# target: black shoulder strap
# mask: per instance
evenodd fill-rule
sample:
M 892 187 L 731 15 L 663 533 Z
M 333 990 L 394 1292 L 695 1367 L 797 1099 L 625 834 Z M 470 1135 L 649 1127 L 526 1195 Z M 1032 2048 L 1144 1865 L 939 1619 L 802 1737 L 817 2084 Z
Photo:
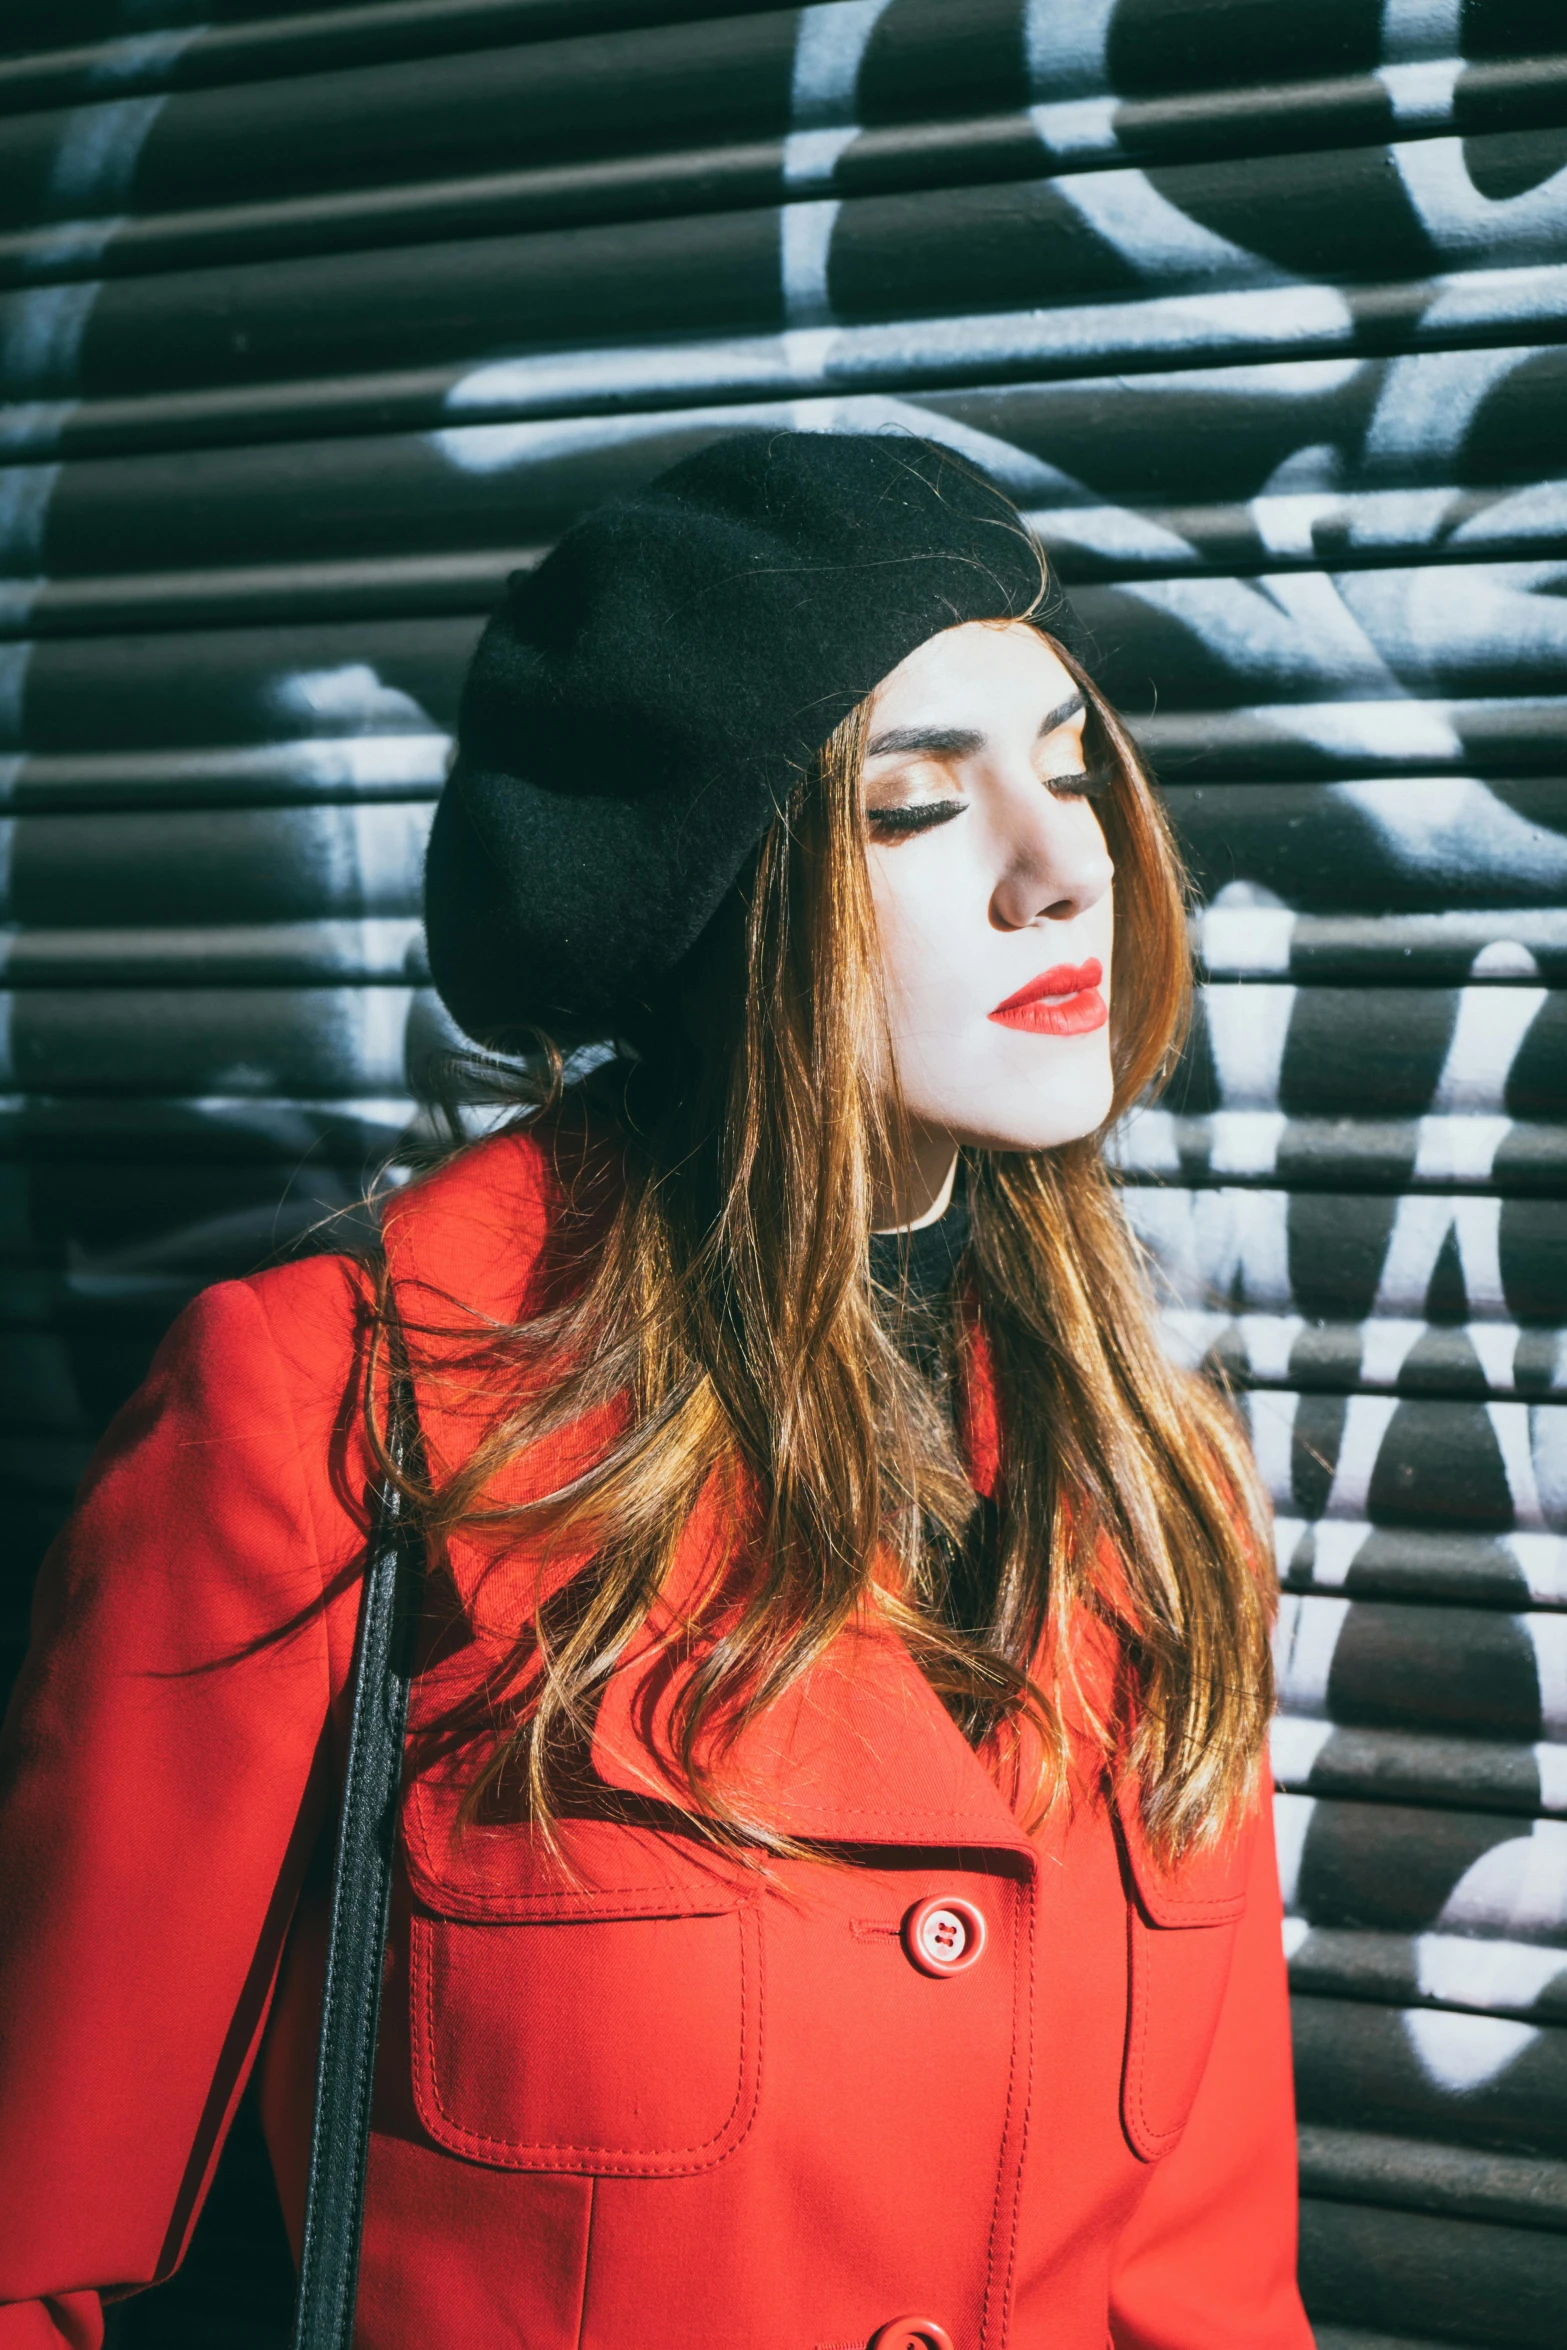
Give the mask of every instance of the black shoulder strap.
M 350 1738 L 336 1855 L 319 2061 L 293 2350 L 349 2350 L 353 2330 L 373 2075 L 408 1700 L 424 1573 L 424 1547 L 393 1480 L 388 1479 L 379 1498 L 358 1626 Z M 400 1464 L 418 1449 L 411 1385 L 400 1366 L 392 1375 L 392 1458 Z

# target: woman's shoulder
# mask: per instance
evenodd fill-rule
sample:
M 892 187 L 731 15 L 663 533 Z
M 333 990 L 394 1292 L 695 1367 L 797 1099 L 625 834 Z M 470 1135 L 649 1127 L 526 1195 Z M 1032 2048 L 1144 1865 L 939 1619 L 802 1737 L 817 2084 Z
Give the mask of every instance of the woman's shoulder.
M 406 1321 L 440 1320 L 455 1308 L 463 1316 L 496 1322 L 516 1320 L 542 1272 L 555 1261 L 554 1243 L 570 1233 L 572 1251 L 591 1240 L 619 1186 L 619 1153 L 613 1132 L 576 1113 L 505 1130 L 460 1152 L 389 1199 L 381 1220 L 387 1263 Z
M 562 1177 L 548 1140 L 530 1131 L 508 1131 L 473 1144 L 389 1194 L 380 1206 L 380 1233 L 392 1274 L 399 1286 L 439 1289 L 448 1302 L 480 1314 L 526 1279 L 557 1219 Z M 277 1357 L 292 1384 L 338 1386 L 362 1349 L 374 1299 L 373 1251 L 344 1248 L 302 1256 L 200 1292 L 169 1334 L 185 1357 L 226 1366 L 261 1349 Z

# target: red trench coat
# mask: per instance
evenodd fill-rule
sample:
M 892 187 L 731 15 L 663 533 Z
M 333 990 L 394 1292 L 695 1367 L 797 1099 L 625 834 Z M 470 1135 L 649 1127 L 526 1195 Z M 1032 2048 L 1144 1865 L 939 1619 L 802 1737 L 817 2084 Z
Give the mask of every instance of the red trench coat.
M 762 1881 L 716 1867 L 667 1823 L 653 1686 L 629 1663 L 599 1714 L 592 1771 L 644 1800 L 567 1826 L 579 1883 L 547 1867 L 521 1824 L 452 1837 L 453 1790 L 435 1768 L 412 1776 L 386 1978 L 357 2333 L 365 2349 L 852 2350 L 900 2315 L 937 2320 L 957 2350 L 1308 2350 L 1296 2288 L 1292 2111 L 1278 1896 L 1267 1806 L 1226 1850 L 1166 1882 L 1094 1789 L 1028 1835 L 896 1639 L 871 1631 L 846 1638 L 748 1742 L 744 1767 L 789 1830 L 836 1847 L 842 1862 L 783 1863 Z M 0 1838 L 0 2350 L 101 2342 L 101 2298 L 167 2274 L 180 2255 L 252 2065 L 285 2211 L 298 2243 L 327 1897 L 319 1853 L 340 1777 L 368 1471 L 353 1430 L 364 1321 L 356 1269 L 327 1257 L 212 1289 L 190 1307 L 105 1441 L 41 1581 L 33 1649 L 6 1728 Z M 515 1312 L 552 1219 L 551 1179 L 537 1145 L 503 1137 L 404 1196 L 388 1222 L 392 1269 L 415 1318 L 419 1284 L 482 1315 Z M 978 1961 L 946 1977 L 920 1971 L 899 1935 L 910 1909 L 933 1894 L 967 1899 L 988 1929 Z M 455 1554 L 438 1678 L 507 1595 Z M 426 1379 L 419 1400 L 431 1455 L 449 1466 L 473 1439 L 460 1393 Z M 541 1488 L 562 1474 L 556 1457 L 529 1468 Z

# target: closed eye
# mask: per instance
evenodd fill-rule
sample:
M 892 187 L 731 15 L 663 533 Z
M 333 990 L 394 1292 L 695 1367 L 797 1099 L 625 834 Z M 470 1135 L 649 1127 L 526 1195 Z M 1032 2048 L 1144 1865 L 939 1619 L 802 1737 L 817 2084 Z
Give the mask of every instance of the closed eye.
M 1109 796 L 1116 782 L 1117 770 L 1107 765 L 1080 770 L 1070 770 L 1048 775 L 1041 778 L 1047 789 L 1057 798 L 1083 797 L 1092 800 L 1101 800 Z
M 872 809 L 866 811 L 866 820 L 873 839 L 893 841 L 909 837 L 947 823 L 964 812 L 969 803 L 961 798 L 943 801 L 922 802 L 906 806 Z

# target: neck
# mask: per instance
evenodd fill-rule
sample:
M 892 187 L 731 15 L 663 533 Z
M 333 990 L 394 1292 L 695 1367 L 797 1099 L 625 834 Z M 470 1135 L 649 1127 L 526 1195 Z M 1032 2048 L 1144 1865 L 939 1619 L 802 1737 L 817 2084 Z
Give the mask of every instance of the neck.
M 945 1212 L 952 1198 L 958 1160 L 957 1150 L 948 1136 L 931 1136 L 913 1140 L 895 1183 L 877 1192 L 873 1204 L 873 1231 L 918 1230 L 938 1220 Z

